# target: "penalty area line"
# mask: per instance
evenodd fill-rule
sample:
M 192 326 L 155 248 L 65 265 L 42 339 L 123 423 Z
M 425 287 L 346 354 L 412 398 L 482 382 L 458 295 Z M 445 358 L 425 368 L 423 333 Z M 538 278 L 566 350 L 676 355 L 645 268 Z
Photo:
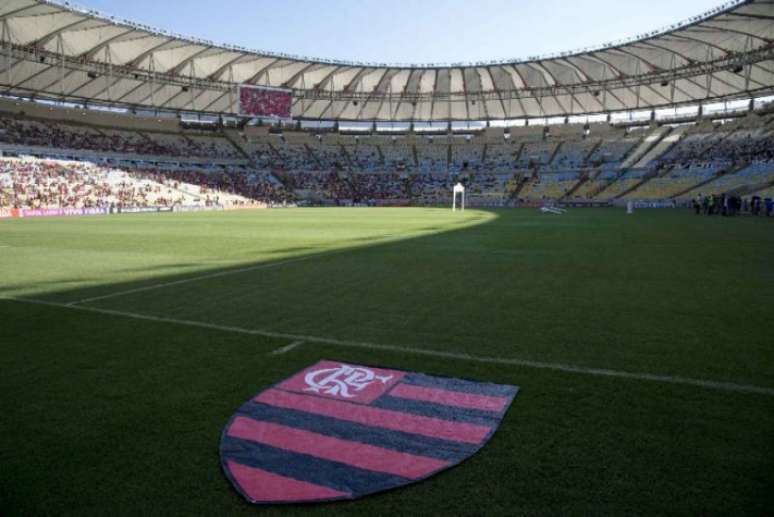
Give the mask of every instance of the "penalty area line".
M 164 323 L 249 335 L 289 340 L 294 342 L 274 352 L 278 352 L 292 346 L 291 350 L 302 343 L 313 343 L 352 348 L 409 354 L 470 362 L 515 366 L 587 375 L 648 381 L 666 384 L 685 385 L 714 390 L 774 396 L 774 388 L 759 386 L 642 372 L 632 372 L 600 368 L 594 368 L 514 358 L 478 356 L 459 352 L 448 352 L 393 345 L 388 345 L 344 340 L 331 338 L 244 328 L 197 321 L 155 316 L 143 314 L 25 298 L 0 297 L 1 300 L 87 312 L 153 322 Z
M 271 352 L 269 355 L 280 355 L 285 354 L 300 346 L 304 344 L 304 341 L 299 340 L 293 342 L 288 345 L 282 347 Z
M 180 285 L 193 282 L 205 280 L 270 268 L 282 266 L 311 259 L 320 255 L 310 255 L 269 263 L 265 263 L 243 268 L 218 272 L 162 283 L 116 292 L 69 302 L 64 305 L 74 306 L 128 295 L 153 290 Z

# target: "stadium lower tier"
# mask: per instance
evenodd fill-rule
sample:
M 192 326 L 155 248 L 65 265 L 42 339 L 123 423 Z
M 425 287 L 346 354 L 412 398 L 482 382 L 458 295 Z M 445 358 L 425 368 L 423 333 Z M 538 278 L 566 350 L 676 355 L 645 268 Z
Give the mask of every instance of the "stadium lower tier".
M 676 200 L 686 202 L 700 196 L 729 194 L 749 198 L 760 193 L 770 196 L 774 180 L 774 163 L 762 162 L 740 167 L 722 166 L 676 169 L 661 173 L 646 170 L 561 172 L 540 174 L 521 171 L 512 173 L 362 173 L 339 171 L 295 171 L 274 173 L 264 170 L 252 170 L 116 167 L 83 162 L 31 159 L 2 158 L 0 162 L 0 208 L 77 208 L 208 206 L 240 206 L 257 203 L 270 204 L 299 203 L 303 204 L 342 205 L 356 204 L 437 206 L 450 204 L 453 185 L 459 182 L 465 186 L 468 206 L 499 207 L 560 201 L 585 202 L 606 202 L 616 200 Z
M 188 206 L 245 206 L 259 201 L 264 202 L 287 199 L 284 188 L 271 182 L 265 175 L 194 170 L 125 169 L 101 166 L 90 163 L 24 159 L 1 159 L 0 164 L 0 208 L 41 209 L 64 208 L 161 207 Z

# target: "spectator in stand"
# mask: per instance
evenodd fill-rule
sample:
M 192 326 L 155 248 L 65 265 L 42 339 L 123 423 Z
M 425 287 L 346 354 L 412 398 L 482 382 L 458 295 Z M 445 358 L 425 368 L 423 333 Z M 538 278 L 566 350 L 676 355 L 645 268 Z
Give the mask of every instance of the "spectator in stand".
M 239 156 L 233 145 L 224 138 L 216 135 L 193 135 L 189 137 L 183 134 L 143 132 L 124 130 L 101 129 L 51 121 L 41 122 L 29 119 L 14 119 L 0 116 L 0 141 L 29 146 L 143 155 L 160 156 L 190 156 L 212 158 L 235 158 Z
M 229 195 L 233 203 L 261 202 L 276 203 L 291 201 L 291 197 L 281 184 L 271 180 L 266 173 L 236 173 L 229 171 L 162 170 L 154 169 L 109 168 L 87 163 L 29 160 L 1 159 L 0 164 L 0 208 L 106 208 L 112 206 L 126 207 L 171 206 L 189 203 L 198 203 L 200 197 L 207 206 L 219 204 L 224 195 Z

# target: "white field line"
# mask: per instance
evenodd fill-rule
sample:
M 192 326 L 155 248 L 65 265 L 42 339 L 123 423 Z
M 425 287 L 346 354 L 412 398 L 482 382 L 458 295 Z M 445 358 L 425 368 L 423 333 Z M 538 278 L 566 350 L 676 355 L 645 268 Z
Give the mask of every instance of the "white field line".
M 320 253 L 302 256 L 274 262 L 257 264 L 252 266 L 237 269 L 221 271 L 183 279 L 140 287 L 132 289 L 110 293 L 104 295 L 68 302 L 67 305 L 74 306 L 132 294 L 142 292 L 159 289 L 204 280 L 249 272 L 257 270 L 273 268 L 334 254 L 340 250 L 326 250 Z M 391 239 L 386 239 L 378 243 L 387 242 L 391 242 Z M 418 236 L 423 234 L 417 233 Z
M 73 306 L 138 293 L 194 282 L 249 272 L 257 270 L 278 267 L 319 257 L 321 255 L 308 255 L 301 257 L 293 258 L 276 262 L 264 263 L 243 268 L 223 271 L 167 282 L 140 287 L 136 288 L 83 299 L 75 301 L 69 302 L 65 305 Z
M 584 367 L 514 358 L 503 358 L 471 355 L 463 353 L 421 349 L 409 347 L 343 340 L 339 339 L 286 333 L 221 325 L 203 322 L 154 316 L 85 306 L 77 306 L 61 303 L 23 298 L 0 297 L 0 299 L 31 304 L 48 306 L 155 322 L 187 326 L 227 332 L 275 338 L 353 348 L 402 353 L 471 362 L 518 366 L 588 375 L 649 381 L 661 383 L 692 386 L 722 391 L 748 393 L 774 396 L 774 388 L 727 382 L 722 382 L 659 374 Z
M 174 281 L 150 285 L 127 290 L 110 293 L 104 295 L 86 298 L 69 302 L 65 305 L 74 306 L 104 300 L 136 293 L 159 289 L 204 280 L 259 270 L 272 268 L 334 254 L 348 250 L 326 250 L 320 253 L 282 260 L 275 262 L 258 264 L 248 267 L 211 273 L 199 276 L 182 279 Z M 394 238 L 399 235 L 390 234 L 375 242 L 379 244 L 394 242 Z M 419 231 L 408 238 L 420 237 L 429 234 L 425 231 Z
M 269 355 L 282 355 L 289 352 L 298 347 L 304 344 L 304 341 L 298 341 L 293 342 L 288 345 L 282 347 L 271 352 Z

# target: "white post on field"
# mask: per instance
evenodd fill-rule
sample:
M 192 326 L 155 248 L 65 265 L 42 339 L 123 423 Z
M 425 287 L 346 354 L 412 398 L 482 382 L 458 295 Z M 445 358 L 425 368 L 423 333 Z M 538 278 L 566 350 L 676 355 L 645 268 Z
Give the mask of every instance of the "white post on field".
M 462 184 L 458 182 L 453 189 L 453 211 L 456 211 L 457 205 L 457 195 L 460 194 L 461 198 L 461 210 L 464 211 L 465 207 L 465 188 Z
M 632 201 L 630 199 L 627 203 L 626 207 L 627 211 L 627 215 L 632 215 L 634 211 L 634 205 Z

